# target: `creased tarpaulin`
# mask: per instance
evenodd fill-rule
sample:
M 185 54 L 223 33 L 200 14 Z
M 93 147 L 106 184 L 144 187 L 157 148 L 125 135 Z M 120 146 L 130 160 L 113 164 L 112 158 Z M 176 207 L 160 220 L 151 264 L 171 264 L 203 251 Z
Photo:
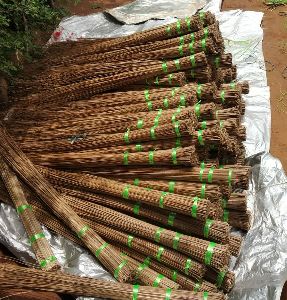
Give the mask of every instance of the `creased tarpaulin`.
M 265 66 L 262 49 L 263 32 L 260 26 L 262 19 L 262 13 L 254 12 L 244 12 L 240 10 L 225 12 L 219 12 L 222 0 L 211 0 L 204 9 L 216 13 L 225 42 L 226 52 L 232 52 L 234 62 L 238 68 L 238 81 L 248 80 L 250 84 L 250 93 L 243 96 L 246 103 L 246 112 L 243 121 L 247 127 L 247 139 L 245 143 L 248 160 L 252 167 L 252 176 L 250 180 L 250 189 L 248 193 L 248 205 L 254 214 L 253 226 L 246 236 L 239 258 L 233 262 L 232 267 L 236 275 L 236 285 L 230 296 L 231 300 L 279 300 L 283 283 L 287 276 L 287 195 L 286 184 L 287 180 L 280 162 L 268 154 L 270 143 L 270 115 L 269 88 L 267 84 Z M 69 39 L 115 37 L 126 35 L 139 31 L 175 21 L 174 17 L 185 17 L 193 14 L 194 8 L 187 8 L 183 4 L 191 1 L 159 0 L 155 1 L 139 0 L 132 5 L 116 9 L 117 14 L 122 12 L 121 21 L 124 25 L 111 19 L 107 14 L 94 14 L 84 17 L 74 16 L 63 20 L 52 36 L 49 42 L 61 41 Z M 113 280 L 88 252 L 61 237 L 45 231 L 57 257 L 67 272 Z M 0 208 L 0 241 L 5 245 L 18 257 L 26 261 L 33 262 L 33 255 L 23 228 L 14 210 L 7 205 L 2 204 Z M 150 18 L 164 18 L 164 20 L 151 20 L 137 25 L 133 24 L 127 25 L 132 20 L 137 20 L 142 3 L 142 15 L 146 15 L 147 8 L 146 3 L 150 3 L 150 11 L 154 13 Z M 113 10 L 108 13 L 115 15 Z M 177 9 L 173 10 L 176 2 Z

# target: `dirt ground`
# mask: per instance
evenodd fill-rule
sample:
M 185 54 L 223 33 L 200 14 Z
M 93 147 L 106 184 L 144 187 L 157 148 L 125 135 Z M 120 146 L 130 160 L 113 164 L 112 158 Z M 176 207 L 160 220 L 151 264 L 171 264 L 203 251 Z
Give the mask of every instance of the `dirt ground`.
M 280 159 L 283 165 L 285 170 L 287 170 L 287 133 L 281 129 L 287 128 L 287 6 L 283 7 L 269 8 L 264 5 L 262 0 L 243 0 L 239 1 L 231 0 L 223 0 L 222 10 L 238 9 L 258 11 L 264 12 L 264 16 L 262 26 L 264 30 L 264 52 L 267 68 L 268 83 L 271 89 L 272 128 L 271 139 L 271 154 Z M 75 6 L 71 5 L 68 8 L 72 14 L 77 14 L 84 15 L 101 11 L 102 10 L 118 6 L 131 2 L 131 0 L 100 0 L 96 1 L 90 0 L 82 0 L 79 5 Z M 287 300 L 287 284 L 281 296 L 281 300 Z M 23 300 L 25 297 L 18 296 L 16 297 L 9 297 L 9 299 L 16 299 Z

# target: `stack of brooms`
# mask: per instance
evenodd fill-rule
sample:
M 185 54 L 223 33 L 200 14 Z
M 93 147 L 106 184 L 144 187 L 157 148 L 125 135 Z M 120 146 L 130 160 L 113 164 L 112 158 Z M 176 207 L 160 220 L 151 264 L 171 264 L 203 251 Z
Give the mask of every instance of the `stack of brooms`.
M 0 200 L 14 205 L 25 227 L 40 268 L 46 272 L 6 265 L 0 268 L 1 287 L 8 287 L 21 281 L 21 288 L 71 293 L 76 295 L 97 296 L 112 299 L 224 299 L 224 293 L 229 293 L 234 284 L 234 274 L 228 270 L 231 255 L 238 256 L 242 237 L 230 233 L 231 227 L 246 231 L 250 228 L 250 219 L 244 190 L 248 189 L 249 168 L 243 164 L 245 156 L 243 142 L 247 133 L 240 121 L 246 107 L 241 95 L 249 91 L 248 83 L 235 82 L 236 71 L 231 54 L 224 54 L 224 46 L 218 23 L 212 13 L 201 13 L 168 25 L 116 39 L 66 42 L 50 46 L 30 77 L 16 79 L 12 93 L 13 105 L 8 109 L 0 135 Z M 60 266 L 43 233 L 40 223 L 57 233 L 90 250 L 119 283 L 114 284 L 89 278 L 78 278 L 61 273 Z

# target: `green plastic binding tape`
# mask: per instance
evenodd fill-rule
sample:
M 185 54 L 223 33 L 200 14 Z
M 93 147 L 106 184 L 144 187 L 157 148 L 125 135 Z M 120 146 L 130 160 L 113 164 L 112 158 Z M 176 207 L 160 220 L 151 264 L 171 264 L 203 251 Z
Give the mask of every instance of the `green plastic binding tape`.
M 143 149 L 141 144 L 137 144 L 136 143 L 135 148 L 137 152 L 142 152 L 143 150 Z
M 220 96 L 222 104 L 226 103 L 225 102 L 225 92 L 223 89 L 220 94 Z
M 168 185 L 168 189 L 169 193 L 174 193 L 175 185 L 176 184 L 175 181 L 170 181 Z
M 206 186 L 206 185 L 204 182 L 201 187 L 200 199 L 201 197 L 202 199 L 205 198 Z
M 45 259 L 40 262 L 40 266 L 41 268 L 45 268 L 47 265 L 56 261 L 57 261 L 57 259 L 54 255 L 52 256 L 51 256 Z
M 123 198 L 128 200 L 129 198 L 129 193 L 130 185 L 126 185 L 123 190 L 122 195 Z
M 168 193 L 166 192 L 162 192 L 160 198 L 159 202 L 159 206 L 160 208 L 164 208 L 164 200 L 166 196 Z
M 179 71 L 181 69 L 180 64 L 180 63 L 179 59 L 175 59 L 174 62 L 175 65 L 177 70 Z
M 169 86 L 170 85 L 172 85 L 173 74 L 169 74 L 168 77 Z
M 209 233 L 211 225 L 213 224 L 214 220 L 208 219 L 207 219 L 205 223 L 204 230 L 204 237 L 207 238 L 209 237 Z
M 109 244 L 106 242 L 98 248 L 95 252 L 95 256 L 98 258 L 101 253 Z
M 162 63 L 162 68 L 163 72 L 167 73 L 168 71 L 167 63 L 165 62 Z
M 193 292 L 194 291 L 195 292 L 199 292 L 200 289 L 202 285 L 202 282 L 197 282 L 195 285 Z
M 118 279 L 119 275 L 120 272 L 127 263 L 129 261 L 125 260 L 115 269 L 114 274 L 115 279 Z
M 183 47 L 185 45 L 179 45 L 178 49 L 179 53 L 179 56 L 184 56 Z
M 143 127 L 144 122 L 143 121 L 142 119 L 139 119 L 137 123 L 137 129 L 142 129 Z
M 177 270 L 173 270 L 172 277 L 172 281 L 176 282 L 178 274 L 178 271 Z
M 228 176 L 228 184 L 230 188 L 232 185 L 232 179 L 233 169 L 229 169 Z
M 159 227 L 156 232 L 155 235 L 155 239 L 154 237 L 155 242 L 159 243 L 161 235 L 161 234 L 164 230 L 164 228 L 160 227 Z
M 165 97 L 165 99 L 163 101 L 164 108 L 168 109 L 169 107 L 169 101 L 167 97 Z
M 194 54 L 190 56 L 191 65 L 194 69 L 196 67 L 195 56 Z
M 183 234 L 176 232 L 175 236 L 173 240 L 173 249 L 177 250 L 179 245 L 180 237 L 181 239 L 182 235 Z
M 153 126 L 152 128 L 151 126 L 150 132 L 150 136 L 152 140 L 156 140 L 156 137 L 155 130 L 157 126 Z
M 202 183 L 203 180 L 203 175 L 205 167 L 205 163 L 203 162 L 201 162 L 200 167 L 200 169 L 199 178 Z
M 189 257 L 186 261 L 186 263 L 184 269 L 184 273 L 187 275 L 189 275 L 189 270 L 191 269 L 192 265 L 192 261 Z
M 190 55 L 194 55 L 195 51 L 194 50 L 194 41 L 193 41 L 189 43 L 189 47 Z
M 209 32 L 208 31 L 208 27 L 205 27 L 204 30 L 204 38 L 207 39 L 208 37 Z
M 134 179 L 133 185 L 134 184 L 135 186 L 139 186 L 140 181 L 139 178 L 138 178 Z
M 220 272 L 219 272 L 217 276 L 216 283 L 217 288 L 221 288 L 223 282 L 226 275 L 227 271 L 222 271 Z
M 152 287 L 153 286 L 154 287 L 158 287 L 160 283 L 160 281 L 165 277 L 161 274 L 159 274 L 153 283 Z
M 194 197 L 193 200 L 193 204 L 191 210 L 191 214 L 193 218 L 197 218 L 197 212 L 199 199 L 198 197 Z
M 128 161 L 129 156 L 129 152 L 127 151 L 125 151 L 124 154 L 123 163 L 124 165 L 128 165 L 129 163 L 129 159 Z
M 138 300 L 139 289 L 140 285 L 136 284 L 138 285 L 133 285 L 133 295 L 132 300 Z
M 208 300 L 209 291 L 208 293 L 208 291 L 204 291 L 203 294 L 203 300 Z
M 204 257 L 204 261 L 205 265 L 210 265 L 212 260 L 214 249 L 215 248 L 217 244 L 214 242 L 210 242 L 207 249 Z
M 195 113 L 197 117 L 198 118 L 199 118 L 201 113 L 200 114 L 200 110 L 201 104 L 198 102 L 195 106 Z
M 165 248 L 161 246 L 161 248 L 160 246 L 157 252 L 156 257 L 157 261 L 161 262 L 159 261 L 161 261 L 161 257 L 165 249 L 163 249 Z
M 201 42 L 202 49 L 205 53 L 207 51 L 206 44 L 206 39 L 202 39 Z
M 201 124 L 201 129 L 204 130 L 207 128 L 207 121 L 202 121 Z
M 23 213 L 26 209 L 28 209 L 32 210 L 32 206 L 27 204 L 25 204 L 18 206 L 16 209 L 16 210 L 19 215 Z
M 133 212 L 135 215 L 139 215 L 141 204 L 141 202 L 137 202 L 134 206 L 133 208 Z
M 208 183 L 212 183 L 213 179 L 213 175 L 215 167 L 211 167 L 208 173 Z
M 126 144 L 129 144 L 130 142 L 129 137 L 130 129 L 128 129 L 124 134 L 124 140 Z
M 88 225 L 85 225 L 82 229 L 78 231 L 77 236 L 80 238 L 82 238 L 90 228 Z
M 177 148 L 173 148 L 172 151 L 172 155 L 171 156 L 173 165 L 177 165 Z
M 130 235 L 129 234 L 127 242 L 127 246 L 130 248 L 132 248 L 132 242 L 134 238 L 134 236 Z
M 169 226 L 173 226 L 174 225 L 174 221 L 176 216 L 176 213 L 175 212 L 171 212 L 168 217 L 168 224 Z
M 198 130 L 198 141 L 201 146 L 205 145 L 204 144 L 203 135 L 203 130 Z
M 155 150 L 151 151 L 148 152 L 149 163 L 150 165 L 154 165 L 154 154 Z
M 165 300 L 171 300 L 171 296 L 172 290 L 171 288 L 167 288 L 166 291 Z
M 189 17 L 186 17 L 185 20 L 188 30 L 189 31 L 191 31 L 191 21 Z
M 179 19 L 176 24 L 176 29 L 178 34 L 181 35 L 182 34 L 181 31 L 181 23 Z
M 197 87 L 197 98 L 200 100 L 202 96 L 202 88 L 200 82 Z

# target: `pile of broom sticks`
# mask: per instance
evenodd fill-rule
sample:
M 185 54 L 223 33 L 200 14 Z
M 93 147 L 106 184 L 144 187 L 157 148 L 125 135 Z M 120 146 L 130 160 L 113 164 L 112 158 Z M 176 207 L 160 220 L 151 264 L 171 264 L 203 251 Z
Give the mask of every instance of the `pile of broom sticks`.
M 208 299 L 222 299 L 222 292 L 228 293 L 234 285 L 235 276 L 228 268 L 231 255 L 239 256 L 242 238 L 230 232 L 232 226 L 246 232 L 250 227 L 251 215 L 247 208 L 246 193 L 248 186 L 250 168 L 244 165 L 245 152 L 243 144 L 247 131 L 240 121 L 246 107 L 242 95 L 249 92 L 248 82 L 236 82 L 236 67 L 232 63 L 232 55 L 224 52 L 224 45 L 218 22 L 211 13 L 201 13 L 175 23 L 121 38 L 97 41 L 85 41 L 61 43 L 50 48 L 31 77 L 17 79 L 12 93 L 13 105 L 7 109 L 4 126 L 0 131 L 0 161 L 3 168 L 0 184 L 0 200 L 16 207 L 29 235 L 37 245 L 44 235 L 35 232 L 39 222 L 55 232 L 90 250 L 104 267 L 119 281 L 174 290 L 182 289 L 194 292 L 171 297 L 164 289 L 144 297 L 174 299 Z M 45 241 L 46 252 L 40 256 L 42 247 L 33 247 L 41 269 L 58 269 L 58 264 Z M 40 289 L 50 286 L 51 278 L 42 276 L 38 271 L 30 271 L 31 276 L 43 281 Z M 78 286 L 69 285 L 69 293 L 86 295 Z M 35 220 L 31 228 L 27 226 L 29 217 Z M 120 286 L 129 295 L 131 286 Z M 61 292 L 63 287 L 59 284 L 56 290 Z M 105 297 L 117 297 L 106 292 Z M 16 202 L 20 195 L 24 202 Z M 32 284 L 29 288 L 38 288 Z

